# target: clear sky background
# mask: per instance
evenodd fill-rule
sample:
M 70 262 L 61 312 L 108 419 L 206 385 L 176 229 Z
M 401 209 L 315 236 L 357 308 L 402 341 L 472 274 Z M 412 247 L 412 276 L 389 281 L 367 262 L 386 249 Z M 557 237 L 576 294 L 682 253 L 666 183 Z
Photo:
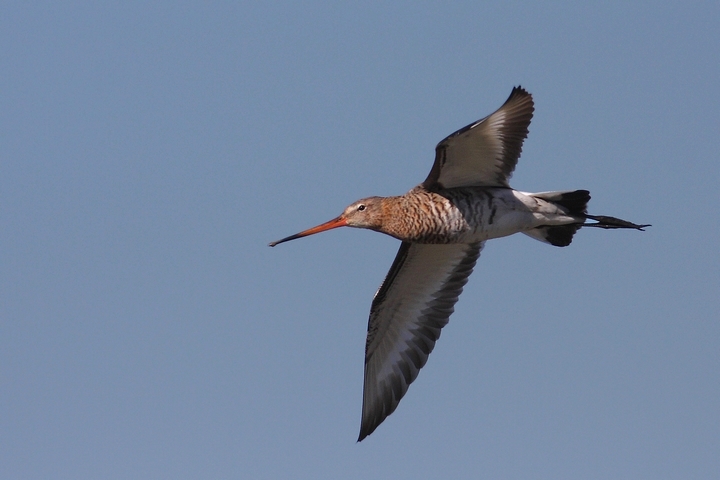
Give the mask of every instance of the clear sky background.
M 454 3 L 228 2 L 199 4 L 171 2 L 5 2 L 0 8 L 0 475 L 4 479 L 248 478 L 337 479 L 384 478 L 633 479 L 720 478 L 720 194 L 720 2 L 456 2 Z M 537 110 L 512 185 L 525 192 L 585 188 L 593 193 L 589 211 L 654 225 L 647 232 L 582 229 L 568 248 L 554 248 L 521 235 L 489 242 L 433 354 L 397 410 L 366 440 L 358 445 L 365 336 L 371 299 L 393 260 L 400 242 L 373 232 L 345 228 L 268 249 L 267 243 L 333 218 L 350 202 L 365 196 L 401 194 L 426 178 L 439 139 L 500 107 L 516 84 L 533 93 Z

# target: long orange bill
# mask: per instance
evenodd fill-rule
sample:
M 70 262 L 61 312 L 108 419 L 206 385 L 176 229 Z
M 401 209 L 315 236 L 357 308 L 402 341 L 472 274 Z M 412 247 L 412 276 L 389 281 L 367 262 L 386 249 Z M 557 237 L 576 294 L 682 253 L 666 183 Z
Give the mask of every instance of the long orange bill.
M 269 247 L 273 247 L 281 243 L 300 238 L 332 229 L 348 225 L 347 224 L 347 220 L 341 216 L 322 224 L 317 226 L 274 242 L 269 243 Z

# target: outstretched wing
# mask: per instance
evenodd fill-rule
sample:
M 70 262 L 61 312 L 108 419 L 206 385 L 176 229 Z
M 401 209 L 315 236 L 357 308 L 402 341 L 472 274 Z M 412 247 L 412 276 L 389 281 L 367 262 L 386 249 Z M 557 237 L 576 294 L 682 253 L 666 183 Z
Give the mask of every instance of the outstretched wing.
M 363 402 L 361 428 L 358 442 L 371 434 L 384 419 L 393 412 L 426 361 L 454 309 L 455 304 L 479 256 L 483 243 L 439 245 L 431 244 L 414 244 L 403 242 L 386 278 L 374 298 L 370 314 L 366 344 Z
M 532 96 L 521 87 L 515 87 L 506 102 L 495 112 L 487 117 L 469 125 L 448 136 L 437 145 L 435 162 L 427 179 L 422 183 L 426 189 L 480 186 L 509 187 L 508 181 L 516 165 L 521 153 L 523 141 L 528 136 L 528 128 L 533 115 L 534 107 Z

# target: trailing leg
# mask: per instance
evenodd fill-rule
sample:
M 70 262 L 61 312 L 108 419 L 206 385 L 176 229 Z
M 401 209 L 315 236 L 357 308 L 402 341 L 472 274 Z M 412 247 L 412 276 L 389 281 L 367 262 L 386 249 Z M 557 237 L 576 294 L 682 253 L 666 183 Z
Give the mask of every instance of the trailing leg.
M 595 227 L 606 229 L 634 229 L 644 231 L 644 228 L 652 225 L 647 224 L 639 225 L 618 218 L 607 216 L 601 216 L 587 215 L 586 213 L 585 217 L 590 220 L 594 220 L 598 223 L 585 223 L 580 226 Z

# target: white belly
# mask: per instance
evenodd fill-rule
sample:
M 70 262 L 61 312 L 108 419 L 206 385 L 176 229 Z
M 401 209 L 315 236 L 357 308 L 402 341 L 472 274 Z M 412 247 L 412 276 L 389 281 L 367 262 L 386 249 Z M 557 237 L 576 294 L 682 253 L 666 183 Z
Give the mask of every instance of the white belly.
M 517 233 L 525 232 L 541 226 L 562 225 L 578 221 L 567 214 L 562 209 L 552 203 L 534 197 L 530 194 L 509 189 L 495 188 L 462 189 L 458 192 L 450 192 L 449 199 L 453 205 L 455 221 L 450 223 L 458 227 L 455 232 L 455 243 L 470 243 L 508 236 Z

